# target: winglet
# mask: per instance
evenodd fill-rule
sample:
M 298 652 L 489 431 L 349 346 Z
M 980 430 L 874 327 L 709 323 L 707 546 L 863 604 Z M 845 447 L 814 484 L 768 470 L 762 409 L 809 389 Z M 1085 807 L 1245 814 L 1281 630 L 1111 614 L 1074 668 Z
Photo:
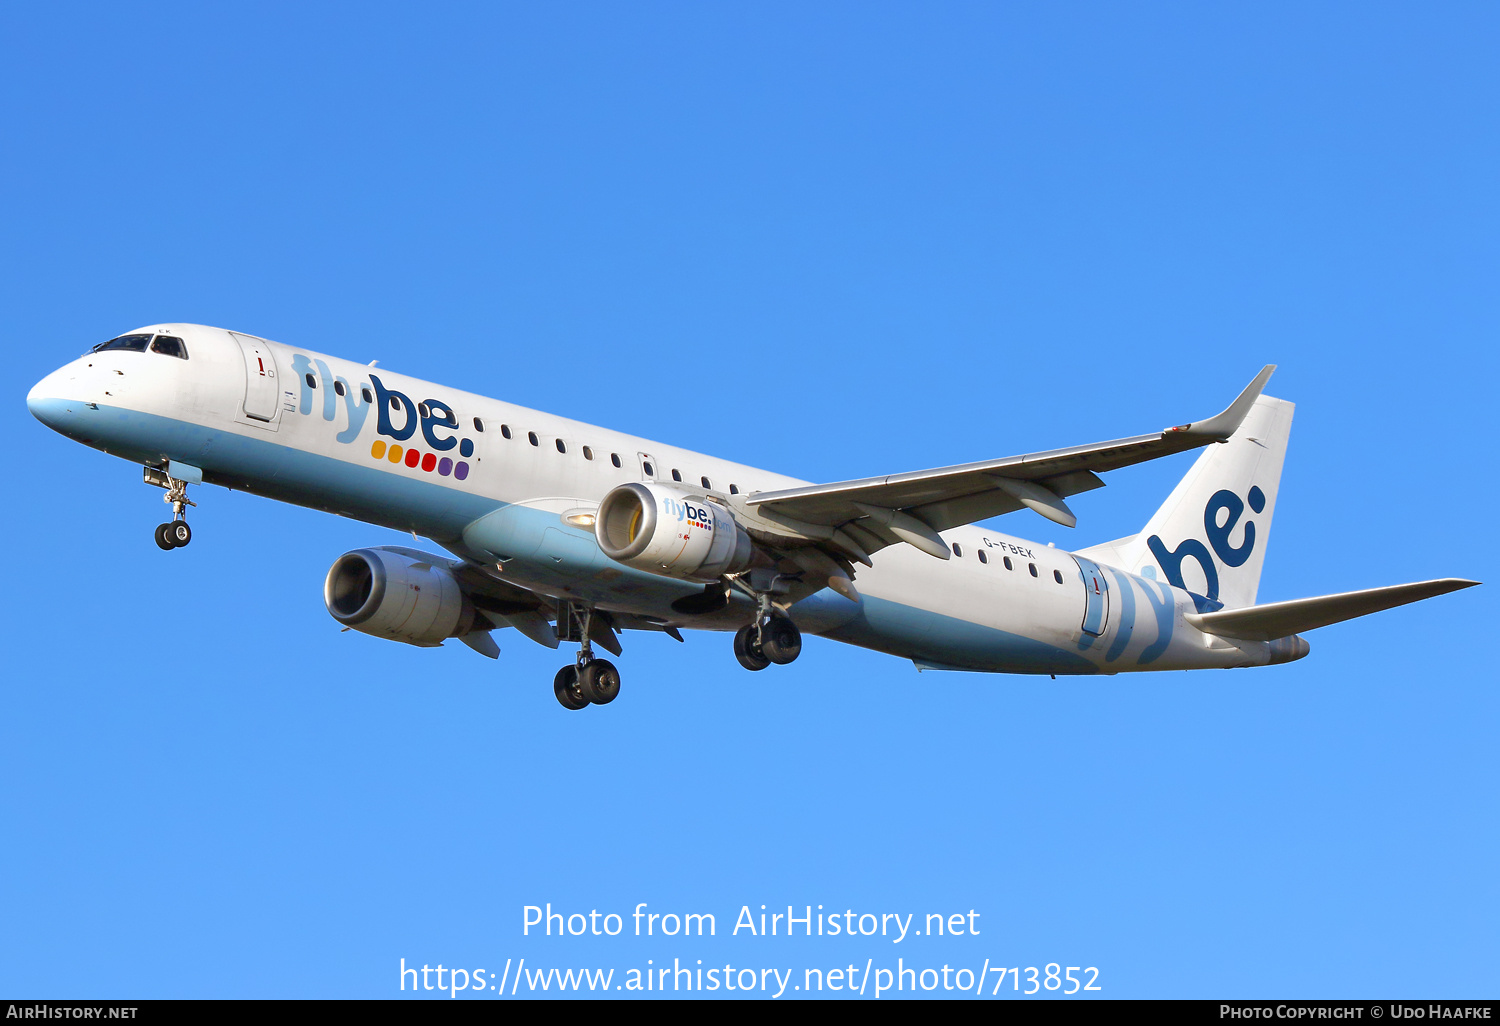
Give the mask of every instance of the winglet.
M 1228 408 L 1217 415 L 1206 420 L 1168 428 L 1161 433 L 1164 438 L 1176 435 L 1205 438 L 1215 441 L 1224 441 L 1233 435 L 1261 393 L 1277 365 L 1266 365 Z

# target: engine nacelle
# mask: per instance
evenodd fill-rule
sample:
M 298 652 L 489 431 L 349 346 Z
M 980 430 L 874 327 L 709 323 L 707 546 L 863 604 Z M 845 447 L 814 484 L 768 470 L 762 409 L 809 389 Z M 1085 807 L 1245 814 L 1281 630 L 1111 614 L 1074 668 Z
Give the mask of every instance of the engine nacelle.
M 723 574 L 740 572 L 750 567 L 753 551 L 751 539 L 726 508 L 699 495 L 657 484 L 629 483 L 610 490 L 600 505 L 595 524 L 596 540 L 604 553 L 620 563 L 658 575 L 696 581 L 712 582 Z
M 378 547 L 355 550 L 342 555 L 332 566 L 325 581 L 325 605 L 332 616 L 347 627 L 378 637 L 426 647 L 440 645 L 444 639 L 469 633 L 474 621 L 474 610 L 456 579 L 439 556 L 426 561 L 413 554 Z

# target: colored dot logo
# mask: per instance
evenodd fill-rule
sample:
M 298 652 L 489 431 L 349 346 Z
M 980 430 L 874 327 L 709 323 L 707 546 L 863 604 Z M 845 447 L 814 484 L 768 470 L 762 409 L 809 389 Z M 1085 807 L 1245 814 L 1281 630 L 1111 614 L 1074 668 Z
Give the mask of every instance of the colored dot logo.
M 440 476 L 451 476 L 460 481 L 465 480 L 469 473 L 469 464 L 463 460 L 455 461 L 448 457 L 439 457 L 433 453 L 424 453 L 414 448 L 405 448 L 395 444 L 389 445 L 380 439 L 372 443 L 370 452 L 371 458 L 378 461 L 384 459 L 398 465 L 403 464 L 407 467 L 429 473 L 436 471 Z M 460 452 L 466 458 L 472 455 L 474 446 L 471 440 L 463 439 L 460 446 Z

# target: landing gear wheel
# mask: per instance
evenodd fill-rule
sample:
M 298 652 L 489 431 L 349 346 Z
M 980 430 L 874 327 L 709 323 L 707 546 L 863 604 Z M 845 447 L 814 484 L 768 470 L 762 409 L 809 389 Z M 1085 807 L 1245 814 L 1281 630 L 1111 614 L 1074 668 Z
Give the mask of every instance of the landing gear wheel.
M 595 704 L 602 705 L 607 704 L 616 698 L 620 689 L 620 676 L 615 666 L 607 660 L 595 659 L 584 666 L 578 675 L 580 691 Z
M 770 665 L 770 661 L 755 643 L 753 632 L 753 624 L 743 627 L 735 634 L 733 646 L 736 658 L 742 666 L 748 670 L 755 671 L 763 670 Z
M 168 536 L 167 531 L 174 525 L 167 523 L 159 524 L 154 532 L 154 536 L 157 546 L 164 550 L 169 550 L 175 547 L 174 543 Z
M 185 547 L 191 540 L 191 530 L 186 521 L 180 520 L 165 525 L 165 536 L 171 543 L 173 547 Z
M 581 710 L 590 704 L 590 699 L 584 694 L 580 685 L 578 668 L 573 665 L 566 665 L 558 672 L 554 680 L 554 692 L 560 704 L 570 710 Z
M 761 650 L 765 658 L 777 664 L 788 664 L 794 661 L 800 653 L 802 645 L 800 631 L 791 620 L 783 616 L 772 616 L 762 628 Z

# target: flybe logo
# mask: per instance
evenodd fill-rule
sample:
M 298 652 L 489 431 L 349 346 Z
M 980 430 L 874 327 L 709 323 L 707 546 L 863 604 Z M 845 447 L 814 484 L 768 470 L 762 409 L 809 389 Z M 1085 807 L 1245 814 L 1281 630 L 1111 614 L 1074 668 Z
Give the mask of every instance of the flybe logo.
M 1215 558 L 1226 567 L 1233 568 L 1244 565 L 1253 553 L 1257 538 L 1256 525 L 1253 520 L 1245 520 L 1242 540 L 1237 547 L 1230 543 L 1231 535 L 1244 517 L 1246 502 L 1231 490 L 1221 489 L 1211 496 L 1204 510 L 1204 529 L 1208 545 L 1195 538 L 1186 539 L 1170 552 L 1157 534 L 1147 538 L 1147 545 L 1170 584 L 1187 591 L 1182 572 L 1184 559 L 1191 558 L 1198 563 L 1206 580 L 1205 598 L 1218 601 L 1221 584 Z M 1256 515 L 1265 509 L 1266 498 L 1259 486 L 1251 486 L 1247 496 L 1249 508 Z
M 347 445 L 357 440 L 373 407 L 377 438 L 371 443 L 370 458 L 441 476 L 465 480 L 471 469 L 466 461 L 474 455 L 474 441 L 456 436 L 459 421 L 451 406 L 438 399 L 424 399 L 417 403 L 402 392 L 386 387 L 378 375 L 370 373 L 368 382 L 353 383 L 331 372 L 325 362 L 298 353 L 293 356 L 293 365 L 301 390 L 297 409 L 302 415 L 311 416 L 318 392 L 322 392 L 321 413 L 323 420 L 334 423 L 343 405 L 345 427 L 335 435 L 335 441 Z M 421 436 L 417 444 L 410 443 L 420 428 Z M 455 448 L 460 459 L 452 459 Z
M 712 531 L 713 520 L 708 510 L 692 504 L 680 502 L 671 498 L 663 498 L 664 515 L 669 519 L 675 517 L 679 522 L 686 521 L 691 524 Z

